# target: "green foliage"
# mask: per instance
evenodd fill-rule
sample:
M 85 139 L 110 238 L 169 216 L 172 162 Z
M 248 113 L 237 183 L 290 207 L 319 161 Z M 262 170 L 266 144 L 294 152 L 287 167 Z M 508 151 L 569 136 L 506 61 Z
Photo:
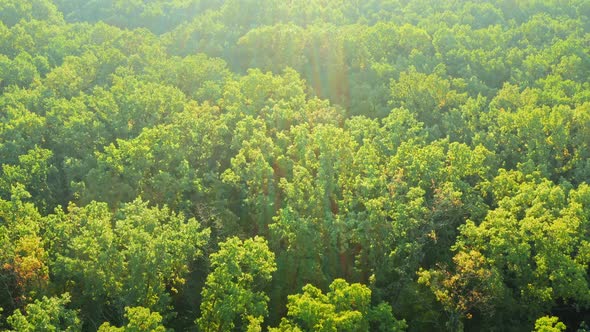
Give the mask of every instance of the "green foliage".
M 166 331 L 165 327 L 161 325 L 162 319 L 161 315 L 156 312 L 152 312 L 148 309 L 143 307 L 125 307 L 125 317 L 128 321 L 128 324 L 120 328 L 112 327 L 109 323 L 105 323 L 98 328 L 98 332 L 164 332 Z
M 43 294 L 48 280 L 48 261 L 47 252 L 44 248 L 40 234 L 41 216 L 33 204 L 25 201 L 31 197 L 21 184 L 11 187 L 11 201 L 0 200 L 0 275 L 2 298 L 0 305 L 6 309 L 13 309 L 21 308 L 29 302 L 31 298 Z
M 370 329 L 377 331 L 405 331 L 406 327 L 405 320 L 398 321 L 393 316 L 389 305 L 382 303 L 375 307 L 370 306 L 371 292 L 369 288 L 358 283 L 348 284 L 344 279 L 335 279 L 330 286 L 330 291 L 324 295 L 321 290 L 309 284 L 303 287 L 303 294 L 290 295 L 287 307 L 288 311 L 287 318 L 282 318 L 279 328 L 271 328 L 270 331 L 365 331 Z
M 244 240 L 234 237 L 220 243 L 220 250 L 210 256 L 212 271 L 208 276 L 202 292 L 201 316 L 196 321 L 200 329 L 204 331 L 220 331 L 236 329 L 254 330 L 268 314 L 267 305 L 268 297 L 264 292 L 265 287 L 271 279 L 273 273 L 276 269 L 276 264 L 274 260 L 274 254 L 268 249 L 266 241 L 260 237 Z
M 548 181 L 532 177 L 524 181 L 521 173 L 502 173 L 494 182 L 499 185 L 494 191 L 500 207 L 490 211 L 483 222 L 477 225 L 470 221 L 460 227 L 461 235 L 454 247 L 457 252 L 454 258 L 454 272 L 443 269 L 432 272 L 422 272 L 421 281 L 432 288 L 438 299 L 460 318 L 466 315 L 471 317 L 474 307 L 481 313 L 494 318 L 496 303 L 504 303 L 514 312 L 519 312 L 531 322 L 540 314 L 554 305 L 557 299 L 570 299 L 578 303 L 588 303 L 588 282 L 585 271 L 587 257 L 584 253 L 589 241 L 584 231 L 587 215 L 585 204 L 588 188 L 585 184 L 574 190 L 566 191 L 561 187 L 552 184 Z
M 147 203 L 139 199 L 123 206 L 114 216 L 106 204 L 92 203 L 82 208 L 70 204 L 67 214 L 60 211 L 55 215 L 49 216 L 47 221 L 46 240 L 51 252 L 51 267 L 54 276 L 53 281 L 73 294 L 77 306 L 82 307 L 82 316 L 94 318 L 100 317 L 110 311 L 121 312 L 125 306 L 140 306 L 166 314 L 170 308 L 171 298 L 185 282 L 185 278 L 193 261 L 200 256 L 209 236 L 209 229 L 201 230 L 199 223 L 193 218 L 186 220 L 183 216 L 172 213 L 166 208 L 148 207 Z M 116 314 L 111 317 L 106 316 L 116 322 L 122 318 Z
M 35 148 L 18 157 L 19 161 L 17 165 L 4 164 L 2 170 L 2 177 L 0 180 L 0 190 L 4 193 L 8 192 L 16 186 L 21 185 L 29 192 L 34 199 L 33 200 L 40 209 L 45 209 L 49 206 L 53 205 L 53 193 L 50 184 L 51 177 L 55 175 L 56 171 L 51 165 L 52 151 L 36 147 Z
M 0 4 L 0 21 L 1 21 L 8 26 L 12 26 L 18 23 L 22 20 L 45 20 L 53 23 L 57 23 L 61 20 L 61 15 L 54 4 L 48 0 L 33 0 L 29 1 L 7 0 L 3 0 Z
M 53 297 L 49 298 L 45 297 L 41 300 L 37 300 L 33 303 L 29 304 L 24 308 L 25 315 L 20 310 L 16 310 L 7 320 L 10 325 L 13 329 L 12 331 L 21 332 L 46 331 L 61 331 L 70 332 L 81 331 L 81 322 L 77 315 L 76 311 L 65 307 L 70 303 L 70 296 L 67 292 L 58 297 Z
M 560 332 L 566 330 L 566 325 L 560 322 L 558 317 L 550 316 L 545 316 L 536 320 L 535 327 L 534 331 L 543 332 Z

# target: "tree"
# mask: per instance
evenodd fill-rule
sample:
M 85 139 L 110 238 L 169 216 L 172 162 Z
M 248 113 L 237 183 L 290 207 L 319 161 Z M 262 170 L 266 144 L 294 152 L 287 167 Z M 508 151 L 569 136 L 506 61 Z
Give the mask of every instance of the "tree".
M 124 306 L 141 306 L 161 313 L 165 315 L 169 313 L 172 296 L 177 293 L 183 284 L 193 262 L 201 255 L 209 236 L 209 229 L 202 229 L 199 223 L 193 218 L 187 220 L 184 216 L 172 213 L 168 208 L 148 207 L 148 203 L 139 199 L 124 205 L 114 215 L 106 204 L 94 202 L 84 207 L 70 205 L 67 213 L 59 210 L 47 218 L 46 241 L 51 253 L 51 268 L 53 272 L 53 282 L 74 295 L 74 304 L 82 309 L 81 314 L 89 323 L 105 316 L 115 323 L 121 322 Z
M 289 295 L 287 318 L 283 318 L 278 328 L 271 328 L 270 331 L 369 331 L 404 331 L 407 326 L 404 320 L 396 320 L 391 312 L 391 307 L 383 302 L 375 307 L 370 304 L 371 292 L 369 288 L 361 284 L 348 284 L 344 279 L 335 279 L 330 286 L 330 291 L 324 295 L 321 290 L 309 284 L 303 287 L 303 294 Z
M 485 322 L 487 315 L 489 320 L 518 312 L 523 318 L 523 325 L 532 323 L 537 317 L 562 301 L 569 301 L 586 305 L 590 300 L 586 266 L 590 256 L 586 255 L 589 241 L 586 231 L 588 211 L 589 188 L 585 183 L 576 189 L 568 189 L 544 179 L 537 173 L 526 177 L 520 172 L 502 172 L 493 182 L 493 192 L 499 206 L 489 211 L 483 222 L 478 225 L 471 221 L 459 227 L 461 234 L 453 247 L 457 252 L 454 258 L 454 272 L 439 268 L 429 272 L 422 272 L 422 281 L 429 285 L 441 303 L 453 312 L 458 313 L 455 319 L 480 314 Z M 433 284 L 435 274 L 443 277 Z
M 70 296 L 67 292 L 58 297 L 43 297 L 42 300 L 35 300 L 35 302 L 27 305 L 24 310 L 24 315 L 20 310 L 16 310 L 7 320 L 14 332 L 54 331 L 74 332 L 81 331 L 82 324 L 75 310 L 65 308 L 70 303 Z
M 33 201 L 40 210 L 44 212 L 50 210 L 55 203 L 54 198 L 54 190 L 57 189 L 56 183 L 51 183 L 52 177 L 56 175 L 56 168 L 51 164 L 52 152 L 49 150 L 36 147 L 18 158 L 20 162 L 16 165 L 5 164 L 1 171 L 2 179 L 0 179 L 0 192 L 6 193 L 11 191 L 14 186 L 23 185 L 30 194 Z
M 560 322 L 558 317 L 550 316 L 545 316 L 536 320 L 534 332 L 561 332 L 566 330 L 566 325 Z
M 430 138 L 438 138 L 446 133 L 446 128 L 440 128 L 439 119 L 445 115 L 445 113 L 464 102 L 466 98 L 466 94 L 462 94 L 452 88 L 451 82 L 435 73 L 428 75 L 418 72 L 413 66 L 407 71 L 401 73 L 398 81 L 392 81 L 391 88 L 391 105 L 395 107 L 402 107 L 409 110 L 414 113 L 417 120 L 424 123 L 429 129 Z
M 254 329 L 268 313 L 267 306 L 269 299 L 264 291 L 277 267 L 274 261 L 274 254 L 268 249 L 266 240 L 260 237 L 243 240 L 233 237 L 221 243 L 219 251 L 210 256 L 212 272 L 208 276 L 202 292 L 201 316 L 196 321 L 201 331 L 227 331 L 235 329 Z
M 106 322 L 98 328 L 98 332 L 165 332 L 166 328 L 162 324 L 162 318 L 160 314 L 156 312 L 152 312 L 148 309 L 143 307 L 125 307 L 125 317 L 128 321 L 128 324 L 119 328 L 111 326 L 108 322 Z
M 10 201 L 0 200 L 0 289 L 1 295 L 0 305 L 8 310 L 20 309 L 33 299 L 45 293 L 49 276 L 48 259 L 48 253 L 43 244 L 41 233 L 42 217 L 32 203 L 26 202 L 31 196 L 22 185 L 18 184 L 12 187 L 12 193 Z

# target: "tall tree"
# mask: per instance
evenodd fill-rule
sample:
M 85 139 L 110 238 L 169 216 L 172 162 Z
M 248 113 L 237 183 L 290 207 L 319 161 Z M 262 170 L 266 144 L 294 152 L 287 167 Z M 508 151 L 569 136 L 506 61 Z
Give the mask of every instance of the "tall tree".
M 256 237 L 242 241 L 238 238 L 232 237 L 221 243 L 219 251 L 210 256 L 212 271 L 208 276 L 202 292 L 201 317 L 195 321 L 202 331 L 227 331 L 236 329 L 245 330 L 254 330 L 268 314 L 267 304 L 269 299 L 265 292 L 266 287 L 269 283 L 276 268 L 276 264 L 274 260 L 274 255 L 268 248 L 266 240 L 260 237 Z

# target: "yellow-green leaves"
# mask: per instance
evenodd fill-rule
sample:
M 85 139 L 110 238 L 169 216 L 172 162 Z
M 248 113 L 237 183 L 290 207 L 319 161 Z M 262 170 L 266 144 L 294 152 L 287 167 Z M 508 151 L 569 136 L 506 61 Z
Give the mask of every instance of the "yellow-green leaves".
M 467 317 L 471 309 L 493 316 L 492 309 L 504 303 L 527 319 L 529 323 L 540 314 L 555 305 L 556 301 L 562 300 L 585 304 L 590 303 L 590 291 L 587 275 L 586 252 L 588 245 L 588 214 L 585 202 L 588 190 L 586 185 L 570 190 L 537 177 L 525 177 L 517 172 L 504 172 L 493 181 L 496 186 L 495 194 L 499 205 L 496 209 L 489 211 L 484 221 L 479 224 L 468 222 L 460 228 L 461 234 L 455 246 L 456 254 L 451 268 L 440 267 L 430 271 L 422 271 L 420 280 L 431 288 L 438 299 L 449 310 L 458 314 L 458 318 Z
M 181 215 L 176 215 L 165 208 L 149 207 L 147 203 L 139 199 L 125 205 L 113 215 L 106 204 L 92 203 L 82 208 L 71 205 L 67 214 L 58 214 L 48 226 L 48 232 L 56 238 L 48 238 L 53 254 L 52 267 L 54 271 L 54 281 L 75 295 L 75 301 L 84 307 L 84 316 L 97 317 L 104 310 L 121 310 L 125 306 L 138 305 L 167 314 L 171 298 L 184 283 L 192 262 L 201 255 L 209 236 L 209 229 L 203 230 L 195 219 L 186 219 Z M 114 316 L 115 321 L 121 317 Z
M 552 316 L 545 316 L 536 320 L 535 325 L 534 332 L 561 332 L 566 330 L 566 327 L 564 323 L 560 322 L 558 317 Z
M 375 307 L 371 306 L 371 289 L 359 283 L 350 284 L 342 279 L 335 279 L 330 286 L 330 290 L 326 295 L 319 289 L 310 284 L 303 287 L 303 294 L 289 295 L 287 307 L 288 311 L 287 317 L 282 319 L 279 327 L 270 329 L 270 331 L 362 331 L 372 330 L 377 331 L 404 331 L 406 326 L 405 322 L 396 320 L 391 313 L 391 307 L 383 302 Z
M 268 315 L 267 303 L 269 299 L 265 292 L 276 269 L 276 264 L 274 260 L 274 254 L 268 249 L 266 241 L 260 237 L 243 240 L 233 237 L 220 244 L 220 250 L 210 256 L 212 271 L 208 276 L 202 292 L 201 317 L 195 320 L 202 331 L 228 331 L 236 328 L 255 331 L 260 322 Z
M 17 309 L 7 320 L 14 332 L 58 331 L 69 332 L 77 332 L 82 330 L 82 322 L 78 317 L 76 311 L 65 307 L 70 303 L 70 296 L 67 292 L 58 297 L 44 297 L 40 300 L 35 300 L 35 302 L 27 305 L 22 312 Z
M 165 332 L 166 328 L 162 324 L 162 316 L 157 312 L 152 312 L 148 309 L 143 307 L 125 307 L 125 317 L 128 321 L 127 325 L 119 328 L 111 326 L 107 321 L 98 328 L 98 332 Z

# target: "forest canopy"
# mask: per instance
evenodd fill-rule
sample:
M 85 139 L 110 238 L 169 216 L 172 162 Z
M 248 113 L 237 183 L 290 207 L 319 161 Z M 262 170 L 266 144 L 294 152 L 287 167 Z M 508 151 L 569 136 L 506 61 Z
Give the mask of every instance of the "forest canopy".
M 590 331 L 590 2 L 586 0 L 290 0 L 0 0 L 0 331 L 570 331 Z

